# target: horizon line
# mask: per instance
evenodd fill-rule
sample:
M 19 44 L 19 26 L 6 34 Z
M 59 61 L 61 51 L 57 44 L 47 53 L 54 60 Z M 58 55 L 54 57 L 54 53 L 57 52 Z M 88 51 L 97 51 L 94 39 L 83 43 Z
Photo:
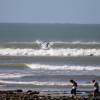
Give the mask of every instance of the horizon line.
M 99 25 L 100 23 L 72 23 L 68 22 L 70 23 L 64 22 L 66 23 L 56 22 L 0 22 L 0 24 L 81 24 L 85 25 L 83 24 L 91 25 L 95 24 L 93 25 Z

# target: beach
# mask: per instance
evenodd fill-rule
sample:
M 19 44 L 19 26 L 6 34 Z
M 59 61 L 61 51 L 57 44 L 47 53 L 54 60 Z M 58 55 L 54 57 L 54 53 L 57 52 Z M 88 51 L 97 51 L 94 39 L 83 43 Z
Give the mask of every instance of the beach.
M 0 100 L 92 100 L 93 98 L 91 94 L 87 95 L 84 94 L 84 95 L 77 94 L 76 96 L 72 96 L 69 94 L 53 94 L 41 93 L 38 91 L 34 91 L 30 90 L 26 91 L 26 92 L 20 89 L 18 90 L 14 90 L 4 91 L 0 91 Z M 99 100 L 100 99 L 100 95 L 96 97 L 98 98 L 95 100 Z

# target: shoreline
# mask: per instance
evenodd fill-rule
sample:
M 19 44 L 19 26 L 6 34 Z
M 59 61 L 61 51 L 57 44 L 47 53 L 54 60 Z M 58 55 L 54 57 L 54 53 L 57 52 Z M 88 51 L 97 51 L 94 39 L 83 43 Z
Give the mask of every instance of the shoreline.
M 93 98 L 91 93 L 87 94 L 89 95 L 84 94 L 80 94 L 78 90 L 78 94 L 75 96 L 73 96 L 70 94 L 65 93 L 61 94 L 62 93 L 54 94 L 42 93 L 39 91 L 27 90 L 29 91 L 23 91 L 22 89 L 19 89 L 15 90 L 0 90 L 0 100 L 5 100 L 3 99 L 12 100 L 91 100 L 91 98 Z M 98 100 L 100 99 L 100 93 L 98 97 L 99 99 Z M 82 92 L 81 90 L 80 92 Z

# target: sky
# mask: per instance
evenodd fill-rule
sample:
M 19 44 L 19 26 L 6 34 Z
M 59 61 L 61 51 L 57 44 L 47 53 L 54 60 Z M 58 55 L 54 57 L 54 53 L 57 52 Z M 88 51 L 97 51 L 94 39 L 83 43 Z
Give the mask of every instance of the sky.
M 100 0 L 0 0 L 0 23 L 6 22 L 27 23 L 70 23 L 91 24 L 100 24 Z

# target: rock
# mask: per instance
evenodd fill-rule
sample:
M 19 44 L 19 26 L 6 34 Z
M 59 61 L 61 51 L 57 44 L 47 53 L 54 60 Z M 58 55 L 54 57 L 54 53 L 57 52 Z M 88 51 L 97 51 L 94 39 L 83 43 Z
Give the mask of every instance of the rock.
M 23 90 L 19 89 L 17 90 L 15 91 L 17 92 L 23 92 Z

